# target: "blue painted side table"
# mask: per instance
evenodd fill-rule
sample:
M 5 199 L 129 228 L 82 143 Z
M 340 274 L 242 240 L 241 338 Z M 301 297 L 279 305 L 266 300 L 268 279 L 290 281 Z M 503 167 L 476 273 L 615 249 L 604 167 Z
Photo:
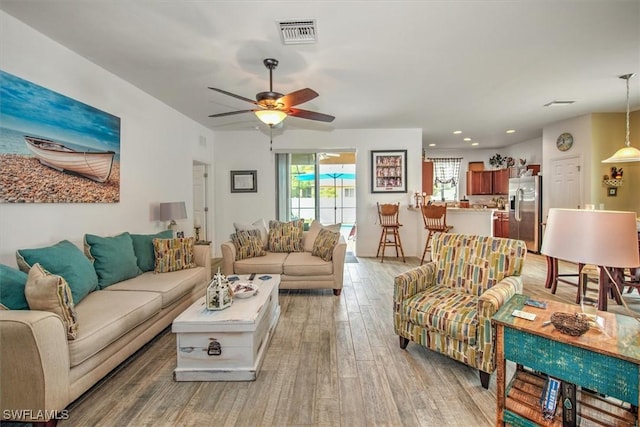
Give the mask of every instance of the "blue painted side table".
M 589 416 L 602 417 L 615 416 L 624 418 L 622 425 L 637 425 L 638 416 L 640 361 L 640 322 L 631 317 L 601 311 L 597 312 L 599 327 L 592 327 L 583 335 L 575 337 L 561 333 L 551 325 L 542 325 L 555 312 L 580 313 L 580 306 L 547 301 L 546 309 L 531 307 L 524 304 L 527 296 L 515 294 L 495 315 L 492 321 L 496 328 L 497 396 L 497 425 L 511 424 L 515 426 L 562 425 L 562 409 L 553 421 L 543 420 L 538 402 L 541 385 L 527 379 L 536 376 L 529 373 L 543 373 L 562 381 L 575 384 L 580 391 L 578 402 L 578 418 L 586 421 Z M 506 384 L 506 359 L 515 362 L 518 368 L 510 384 Z M 532 321 L 512 316 L 514 309 L 536 314 L 536 318 Z M 595 416 L 586 413 L 592 409 L 585 399 L 596 400 Z M 600 394 L 613 398 L 601 398 Z

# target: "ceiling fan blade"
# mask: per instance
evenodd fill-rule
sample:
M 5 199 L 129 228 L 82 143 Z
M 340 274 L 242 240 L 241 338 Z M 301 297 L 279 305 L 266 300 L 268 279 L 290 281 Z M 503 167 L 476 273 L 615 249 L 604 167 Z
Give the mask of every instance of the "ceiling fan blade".
M 256 101 L 227 91 L 218 88 L 208 87 L 210 89 L 224 94 L 244 101 L 251 103 L 255 105 L 258 105 Z
M 213 118 L 217 117 L 221 117 L 239 114 L 251 112 L 253 112 L 256 110 L 238 110 L 240 111 L 235 111 L 223 113 L 215 114 L 207 116 Z
M 309 88 L 305 88 L 290 93 L 283 96 L 284 97 L 279 98 L 277 102 L 283 104 L 285 108 L 289 108 L 296 105 L 304 103 L 319 96 L 319 94 L 313 90 Z
M 302 109 L 291 108 L 287 113 L 291 116 L 307 119 L 318 121 L 328 122 L 332 122 L 335 118 L 334 116 Z

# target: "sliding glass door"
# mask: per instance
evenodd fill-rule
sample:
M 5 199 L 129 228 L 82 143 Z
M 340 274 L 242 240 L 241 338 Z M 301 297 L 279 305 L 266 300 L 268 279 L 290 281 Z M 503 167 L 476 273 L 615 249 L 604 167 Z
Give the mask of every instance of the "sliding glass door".
M 299 218 L 305 219 L 305 224 L 309 224 L 312 220 L 317 219 L 324 224 L 340 223 L 354 225 L 356 216 L 356 199 L 355 152 L 342 152 L 340 153 L 283 153 L 277 154 L 278 200 L 278 218 L 282 221 L 287 221 Z

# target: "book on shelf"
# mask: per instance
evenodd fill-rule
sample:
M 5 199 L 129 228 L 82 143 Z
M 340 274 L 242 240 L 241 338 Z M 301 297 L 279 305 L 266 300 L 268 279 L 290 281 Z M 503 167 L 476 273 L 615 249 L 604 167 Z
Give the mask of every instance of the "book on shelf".
M 563 381 L 561 386 L 562 404 L 563 423 L 563 427 L 577 427 L 577 409 L 576 388 L 575 384 L 570 383 Z

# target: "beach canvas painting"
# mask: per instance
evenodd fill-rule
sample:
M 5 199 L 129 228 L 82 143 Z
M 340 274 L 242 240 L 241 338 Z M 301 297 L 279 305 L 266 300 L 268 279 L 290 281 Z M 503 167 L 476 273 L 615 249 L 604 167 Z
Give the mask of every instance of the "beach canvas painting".
M 0 70 L 0 203 L 117 203 L 120 198 L 120 118 L 73 99 Z

